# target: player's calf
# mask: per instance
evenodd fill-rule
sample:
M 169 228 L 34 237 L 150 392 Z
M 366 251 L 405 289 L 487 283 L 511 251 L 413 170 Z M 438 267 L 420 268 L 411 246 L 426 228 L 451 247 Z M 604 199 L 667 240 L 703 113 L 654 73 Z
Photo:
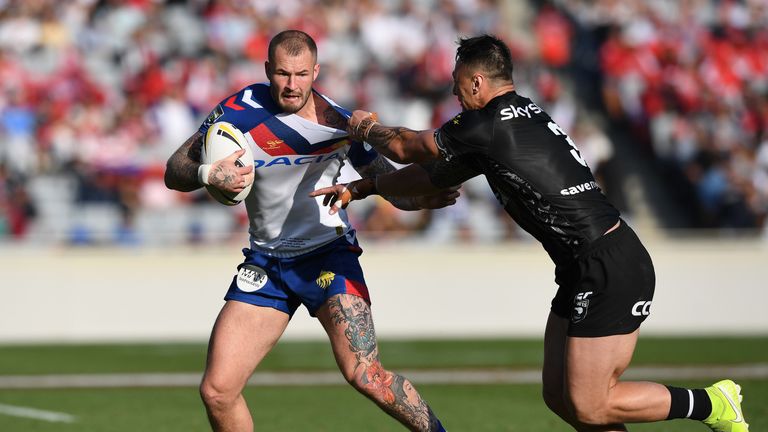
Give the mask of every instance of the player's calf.
M 360 364 L 353 375 L 344 374 L 348 382 L 357 390 L 373 401 L 389 414 L 413 431 L 434 432 L 444 432 L 445 430 L 431 409 L 421 397 L 411 383 L 401 375 L 395 374 L 383 368 L 380 362 L 375 361 L 370 364 Z

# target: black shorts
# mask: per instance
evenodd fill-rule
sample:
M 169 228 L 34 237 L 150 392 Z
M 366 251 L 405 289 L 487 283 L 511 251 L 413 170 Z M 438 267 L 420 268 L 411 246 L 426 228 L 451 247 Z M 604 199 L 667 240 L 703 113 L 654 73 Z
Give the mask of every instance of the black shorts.
M 637 329 L 649 314 L 655 288 L 655 274 L 651 258 L 635 232 L 622 220 L 618 228 L 595 241 L 579 254 L 575 262 L 565 268 L 556 268 L 556 280 L 559 288 L 550 308 L 554 314 L 569 320 L 568 336 L 595 337 L 630 333 Z

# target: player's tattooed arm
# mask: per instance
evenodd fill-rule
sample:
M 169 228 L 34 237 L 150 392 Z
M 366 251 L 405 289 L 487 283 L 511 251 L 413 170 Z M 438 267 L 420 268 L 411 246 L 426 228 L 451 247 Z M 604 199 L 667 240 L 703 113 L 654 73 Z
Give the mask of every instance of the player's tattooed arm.
M 417 131 L 403 127 L 387 127 L 378 123 L 372 113 L 358 110 L 353 113 L 348 123 L 348 132 L 353 139 L 365 141 L 379 152 L 395 162 L 404 163 L 422 162 L 439 157 L 439 152 L 433 136 L 433 131 Z
M 191 191 L 202 187 L 198 180 L 198 170 L 201 164 L 201 155 L 203 139 L 203 134 L 198 131 L 176 150 L 167 161 L 165 174 L 164 178 L 166 186 L 170 189 L 178 190 L 184 192 Z
M 391 173 L 398 170 L 391 164 L 383 156 L 379 155 L 369 164 L 356 169 L 363 178 L 375 178 L 378 176 Z M 389 202 L 396 207 L 402 210 L 417 210 L 422 208 L 417 197 L 401 196 L 381 195 Z
M 403 210 L 434 209 L 442 208 L 456 203 L 456 199 L 460 196 L 459 188 L 452 183 L 447 187 L 439 188 L 431 183 L 428 172 L 418 164 L 413 164 L 397 171 L 383 156 L 379 156 L 367 165 L 356 169 L 363 178 L 347 184 L 338 184 L 316 190 L 310 193 L 311 197 L 323 196 L 323 206 L 330 206 L 329 213 L 334 214 L 340 210 L 347 207 L 351 201 L 363 199 L 374 194 L 381 195 L 398 208 Z
M 402 210 L 435 209 L 454 205 L 459 195 L 458 188 L 451 184 L 443 188 L 435 188 L 426 177 L 423 170 L 414 165 L 398 170 L 389 163 L 383 156 L 380 155 L 370 164 L 357 170 L 365 178 L 377 179 L 381 176 L 381 183 L 374 179 L 374 193 L 378 193 L 396 207 Z M 383 189 L 378 189 L 379 184 L 383 185 Z

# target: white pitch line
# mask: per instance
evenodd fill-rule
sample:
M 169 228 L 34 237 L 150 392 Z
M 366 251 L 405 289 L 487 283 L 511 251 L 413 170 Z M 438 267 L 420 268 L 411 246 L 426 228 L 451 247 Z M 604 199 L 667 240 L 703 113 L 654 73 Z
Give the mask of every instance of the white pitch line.
M 76 417 L 70 414 L 43 410 L 28 407 L 0 404 L 0 414 L 4 414 L 9 416 L 29 418 L 39 420 L 62 423 L 72 423 L 76 421 Z
M 203 373 L 138 373 L 116 374 L 91 374 L 0 376 L 0 389 L 88 388 L 114 388 L 193 387 L 199 385 Z M 397 370 L 396 372 L 419 384 L 537 384 L 541 382 L 541 369 L 477 369 L 469 370 L 459 369 L 457 370 Z M 623 375 L 623 379 L 642 380 L 694 379 L 768 379 L 768 363 L 721 366 L 643 366 L 631 368 Z M 313 372 L 256 372 L 247 383 L 252 386 L 297 386 L 320 385 L 341 385 L 346 384 L 339 371 L 315 371 Z

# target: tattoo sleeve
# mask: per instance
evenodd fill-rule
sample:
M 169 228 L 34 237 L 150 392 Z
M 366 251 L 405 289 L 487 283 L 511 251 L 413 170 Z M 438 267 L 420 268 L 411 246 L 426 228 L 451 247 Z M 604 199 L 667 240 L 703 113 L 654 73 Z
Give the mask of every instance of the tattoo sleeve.
M 174 152 L 168 160 L 166 166 L 166 170 L 164 178 L 166 186 L 170 189 L 178 190 L 184 192 L 195 190 L 203 186 L 198 182 L 197 175 L 198 168 L 201 164 L 201 157 L 203 133 L 197 132 L 191 137 Z
M 383 156 L 380 155 L 367 165 L 357 169 L 359 174 L 363 177 L 374 177 L 380 175 L 387 174 L 396 171 L 396 168 L 389 163 Z M 409 197 L 387 196 L 382 195 L 386 200 L 399 209 L 404 210 L 417 210 L 421 208 L 415 197 Z
M 387 127 L 376 123 L 371 127 L 367 135 L 366 140 L 368 143 L 378 150 L 385 148 L 395 140 L 405 141 L 410 137 L 418 133 L 417 132 L 404 127 Z

